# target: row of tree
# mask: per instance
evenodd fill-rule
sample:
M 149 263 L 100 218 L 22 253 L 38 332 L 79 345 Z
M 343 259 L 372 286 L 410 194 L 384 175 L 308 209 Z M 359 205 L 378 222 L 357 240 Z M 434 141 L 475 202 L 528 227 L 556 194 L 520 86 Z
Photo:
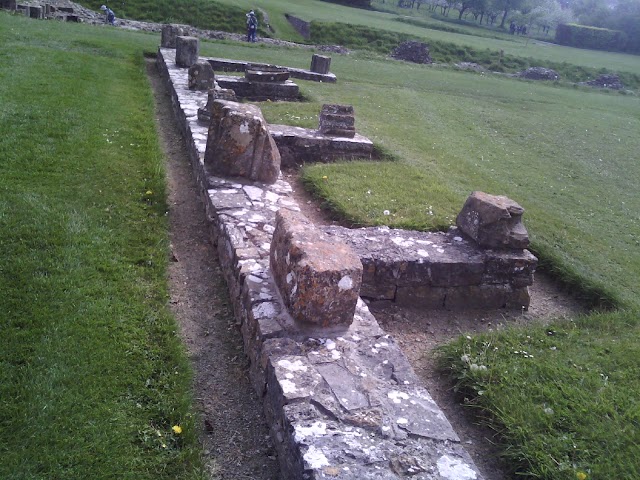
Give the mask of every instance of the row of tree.
M 546 33 L 561 24 L 576 23 L 583 25 L 616 30 L 624 32 L 626 40 L 625 50 L 635 53 L 640 53 L 640 0 L 343 0 L 348 4 L 357 4 L 361 7 L 370 7 L 372 2 L 395 2 L 398 7 L 412 9 L 426 8 L 432 11 L 436 11 L 445 16 L 449 16 L 452 10 L 457 12 L 458 19 L 473 19 L 480 24 L 484 23 L 506 28 L 512 22 L 518 25 L 527 25 L 530 32 L 536 27 L 538 31 Z

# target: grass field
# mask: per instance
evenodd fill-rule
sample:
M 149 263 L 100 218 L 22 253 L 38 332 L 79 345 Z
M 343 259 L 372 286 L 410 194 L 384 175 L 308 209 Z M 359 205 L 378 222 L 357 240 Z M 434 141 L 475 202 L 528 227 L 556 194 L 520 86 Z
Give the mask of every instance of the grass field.
M 355 223 L 438 229 L 449 226 L 472 189 L 508 195 L 526 208 L 524 220 L 543 266 L 594 305 L 613 306 L 619 310 L 537 328 L 507 331 L 480 338 L 463 339 L 442 350 L 442 364 L 456 379 L 459 389 L 497 431 L 510 467 L 525 477 L 555 479 L 594 478 L 636 478 L 640 468 L 637 347 L 640 276 L 640 200 L 634 192 L 640 179 L 639 97 L 535 83 L 388 61 L 370 53 L 332 56 L 332 71 L 338 75 L 338 84 L 299 82 L 308 103 L 262 103 L 268 121 L 314 127 L 322 103 L 349 103 L 356 108 L 356 127 L 395 161 L 323 165 L 305 168 L 305 180 L 335 213 Z M 0 477 L 31 478 L 77 465 L 77 478 L 108 456 L 104 471 L 120 473 L 124 464 L 142 478 L 158 471 L 170 478 L 197 476 L 197 461 L 189 435 L 165 447 L 175 421 L 189 427 L 187 371 L 164 306 L 165 233 L 162 170 L 152 125 L 149 94 L 142 69 L 141 51 L 154 51 L 159 37 L 112 30 L 36 22 L 0 15 L 0 89 L 2 132 L 12 132 L 0 138 L 3 158 L 0 234 L 3 249 L 17 253 L 2 260 L 3 301 L 5 349 L 2 353 L 0 420 L 4 442 L 0 447 Z M 221 42 L 201 44 L 201 54 L 308 68 L 310 51 Z M 322 21 L 339 11 L 341 20 L 403 25 L 376 12 L 363 12 L 311 0 L 290 3 L 274 0 L 262 5 L 270 14 L 294 7 L 302 18 L 313 13 Z M 585 51 L 576 61 L 612 65 L 622 56 L 634 69 L 638 58 Z M 101 436 L 110 447 L 95 454 L 89 447 Z M 119 375 L 129 360 L 135 367 L 126 375 Z M 559 50 L 561 58 L 571 59 L 570 50 Z M 107 280 L 114 285 L 112 290 L 101 287 Z M 58 347 L 77 344 L 75 351 Z M 15 475 L 20 468 L 30 475 Z
M 200 453 L 191 406 L 191 371 L 167 307 L 166 261 L 168 248 L 163 159 L 156 138 L 152 100 L 144 69 L 143 49 L 153 50 L 158 37 L 52 22 L 37 22 L 0 13 L 0 244 L 3 254 L 0 260 L 0 337 L 0 479 L 195 479 L 200 478 Z

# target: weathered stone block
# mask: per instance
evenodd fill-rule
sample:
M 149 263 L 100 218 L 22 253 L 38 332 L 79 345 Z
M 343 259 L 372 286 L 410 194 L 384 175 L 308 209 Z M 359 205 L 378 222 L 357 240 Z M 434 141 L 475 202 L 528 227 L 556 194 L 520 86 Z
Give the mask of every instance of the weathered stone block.
M 396 294 L 395 302 L 399 305 L 405 306 L 410 308 L 443 309 L 445 306 L 445 300 L 447 292 L 446 288 L 416 285 L 414 286 L 398 287 Z
M 524 209 L 514 201 L 504 196 L 496 196 L 476 191 L 469 196 L 455 222 L 462 232 L 476 241 L 479 245 L 490 248 L 524 249 L 528 247 L 529 241 L 528 233 L 521 220 Z
M 215 75 L 212 67 L 208 61 L 200 60 L 189 67 L 188 74 L 188 87 L 190 90 L 203 91 L 207 91 L 214 87 Z
M 354 111 L 351 105 L 324 104 L 319 117 L 319 131 L 326 135 L 333 135 L 351 138 L 355 137 L 355 128 Z
M 183 28 L 178 26 L 169 24 L 162 25 L 161 38 L 161 47 L 166 48 L 176 48 L 176 38 L 179 36 L 183 36 Z
M 176 65 L 180 67 L 187 68 L 191 66 L 197 62 L 199 57 L 199 39 L 195 37 L 181 36 L 177 36 L 176 39 L 176 58 L 175 56 Z
M 362 265 L 357 255 L 344 243 L 321 232 L 307 219 L 299 213 L 281 208 L 276 215 L 276 223 L 271 246 L 271 270 L 284 302 L 293 318 L 299 321 L 327 326 L 352 323 L 362 280 Z
M 268 131 L 266 123 L 259 108 L 255 105 L 216 100 L 213 105 L 204 162 L 211 172 L 225 176 L 239 176 L 266 183 L 273 183 L 277 180 L 280 169 L 280 155 L 276 145 Z
M 224 100 L 236 102 L 237 100 L 234 90 L 221 88 L 214 79 L 212 87 L 208 90 L 207 103 L 203 108 L 198 109 L 198 119 L 208 124 L 211 120 L 211 114 L 213 107 L 213 102 L 216 100 Z
M 218 85 L 224 88 L 233 90 L 239 98 L 246 98 L 253 101 L 263 101 L 267 100 L 276 101 L 295 101 L 299 99 L 299 89 L 298 85 L 289 80 L 281 82 L 255 81 L 251 81 L 246 78 L 234 76 L 225 76 L 221 75 L 217 77 Z
M 490 250 L 486 252 L 485 259 L 486 265 L 482 283 L 487 284 L 509 284 L 513 287 L 521 287 L 533 285 L 534 275 L 537 265 L 537 258 L 527 250 L 513 251 Z
M 329 73 L 331 61 L 331 57 L 324 56 L 313 54 L 311 62 L 310 70 L 316 73 L 325 74 Z
M 31 6 L 30 9 L 30 18 L 39 19 L 43 19 L 44 17 L 44 11 L 42 7 L 40 6 Z

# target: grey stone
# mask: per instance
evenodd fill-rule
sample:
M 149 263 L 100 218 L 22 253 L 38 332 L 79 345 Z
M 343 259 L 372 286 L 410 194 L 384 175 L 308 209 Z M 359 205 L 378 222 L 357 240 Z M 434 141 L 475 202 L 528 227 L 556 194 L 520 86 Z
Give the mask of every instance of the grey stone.
M 326 135 L 336 135 L 334 136 L 353 138 L 355 135 L 355 124 L 353 107 L 350 105 L 324 104 L 321 110 L 319 118 L 319 131 Z
M 178 67 L 188 68 L 197 62 L 199 57 L 199 39 L 195 37 L 183 36 L 176 36 L 176 49 L 175 62 Z
M 299 99 L 299 86 L 290 80 L 280 82 L 256 81 L 245 78 L 233 76 L 219 75 L 217 78 L 218 84 L 223 88 L 233 90 L 237 97 L 254 101 L 264 101 L 268 100 L 275 101 L 295 101 Z
M 457 225 L 463 233 L 475 241 L 482 247 L 492 248 L 526 249 L 529 244 L 528 233 L 521 220 L 524 209 L 514 201 L 504 196 L 496 196 L 477 191 L 468 197 L 456 220 Z
M 361 159 L 368 160 L 373 158 L 373 143 L 366 137 L 356 134 L 351 137 L 341 137 L 325 134 L 315 129 L 308 129 L 283 125 L 270 125 L 270 130 L 281 154 L 282 165 L 286 167 L 294 167 L 303 165 L 307 163 L 328 163 L 340 160 L 348 160 Z
M 277 148 L 269 133 L 266 123 L 259 108 L 255 105 L 216 100 L 213 105 L 212 114 L 204 160 L 206 166 L 210 168 L 212 173 L 229 176 L 238 176 L 266 183 L 273 183 L 277 180 L 280 170 L 280 156 Z
M 326 381 L 336 398 L 343 408 L 349 411 L 357 410 L 370 407 L 367 396 L 360 391 L 359 383 L 356 378 L 352 375 L 343 367 L 335 363 L 326 363 L 316 367 L 318 371 Z
M 330 72 L 331 57 L 314 54 L 313 53 L 312 57 L 310 69 L 313 72 L 317 73 L 326 74 Z
M 334 83 L 337 81 L 336 76 L 332 73 L 323 74 L 303 69 L 290 67 L 286 67 L 290 73 L 290 77 L 319 82 L 327 82 Z M 231 72 L 241 72 L 246 70 L 247 66 L 250 62 L 219 58 L 209 58 L 208 60 L 216 71 Z
M 188 74 L 188 86 L 189 90 L 206 91 L 214 87 L 215 75 L 213 70 L 210 64 L 204 60 L 200 60 L 189 67 Z
M 176 38 L 179 36 L 183 36 L 184 32 L 182 27 L 176 25 L 166 24 L 162 26 L 161 35 L 161 48 L 176 48 Z
M 346 244 L 326 236 L 301 214 L 285 209 L 281 209 L 277 212 L 275 229 L 271 245 L 270 263 L 274 278 L 284 302 L 293 318 L 298 321 L 326 326 L 352 323 L 362 278 L 362 266 L 360 260 Z

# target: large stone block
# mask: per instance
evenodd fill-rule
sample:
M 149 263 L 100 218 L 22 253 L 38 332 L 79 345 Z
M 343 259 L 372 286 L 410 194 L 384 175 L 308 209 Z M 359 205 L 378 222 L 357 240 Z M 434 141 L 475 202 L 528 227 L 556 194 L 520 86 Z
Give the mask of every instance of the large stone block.
M 481 246 L 491 248 L 525 249 L 529 244 L 528 232 L 520 220 L 525 210 L 514 201 L 504 196 L 496 196 L 476 191 L 469 196 L 456 220 L 457 225 L 463 233 L 473 239 Z
M 255 105 L 232 102 L 221 100 L 215 100 L 212 107 L 211 118 L 205 155 L 205 165 L 214 173 L 225 176 L 239 176 L 266 183 L 273 183 L 277 180 L 280 169 L 280 155 L 276 145 L 268 131 L 266 123 L 259 108 Z
M 175 25 L 166 24 L 162 26 L 161 37 L 161 48 L 176 48 L 176 38 L 183 35 L 183 28 Z
M 325 74 L 329 73 L 330 66 L 331 62 L 331 57 L 324 56 L 313 54 L 310 68 L 311 72 L 319 73 L 321 74 Z
M 362 280 L 362 265 L 358 257 L 349 246 L 337 239 L 328 236 L 319 230 L 300 213 L 280 208 L 276 215 L 276 224 L 271 245 L 270 259 L 273 276 L 284 302 L 293 318 L 299 321 L 327 326 L 342 324 L 350 324 L 353 320 Z
M 188 76 L 188 87 L 190 90 L 203 91 L 207 91 L 214 87 L 215 77 L 214 71 L 209 62 L 203 60 L 202 59 L 189 67 Z
M 319 131 L 326 135 L 332 135 L 351 138 L 355 137 L 355 128 L 354 111 L 353 106 L 349 105 L 325 104 L 322 108 L 319 119 Z
M 191 66 L 197 62 L 199 57 L 199 39 L 195 37 L 181 36 L 177 36 L 176 39 L 176 58 L 175 56 L 176 65 L 180 67 L 187 68 Z

